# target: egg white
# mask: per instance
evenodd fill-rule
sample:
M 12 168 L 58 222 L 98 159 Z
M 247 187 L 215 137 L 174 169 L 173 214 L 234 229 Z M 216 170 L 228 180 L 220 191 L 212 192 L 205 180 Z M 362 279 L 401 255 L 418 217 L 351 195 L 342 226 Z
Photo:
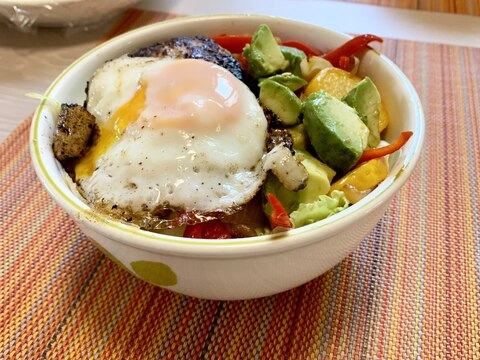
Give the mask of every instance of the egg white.
M 265 142 L 267 134 L 267 122 L 263 112 L 254 95 L 245 84 L 235 78 L 234 86 L 242 103 L 242 114 L 236 121 L 225 121 L 215 128 L 198 126 L 191 128 L 169 126 L 161 128 L 145 126 L 145 119 L 138 119 L 130 124 L 122 135 L 98 160 L 91 176 L 80 179 L 79 183 L 87 200 L 102 206 L 120 207 L 136 213 L 150 213 L 162 208 L 204 213 L 215 212 L 228 212 L 253 198 L 265 179 L 266 173 L 262 166 L 265 152 Z M 138 90 L 140 81 L 148 82 L 148 74 L 177 60 L 152 58 L 130 58 L 125 56 L 108 62 L 95 73 L 89 84 L 87 108 L 96 118 L 99 125 L 107 124 L 112 114 L 131 99 Z M 232 117 L 229 111 L 221 116 Z

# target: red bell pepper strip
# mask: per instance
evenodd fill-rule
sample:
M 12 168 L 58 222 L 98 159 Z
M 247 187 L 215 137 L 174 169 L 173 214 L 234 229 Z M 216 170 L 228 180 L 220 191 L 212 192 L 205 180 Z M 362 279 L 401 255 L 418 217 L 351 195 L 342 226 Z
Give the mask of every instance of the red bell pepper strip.
M 359 51 L 367 46 L 370 42 L 374 41 L 383 42 L 383 39 L 375 35 L 367 34 L 363 34 L 365 35 L 360 35 L 353 38 L 337 48 L 323 55 L 324 58 L 330 62 L 333 66 L 338 67 L 340 61 L 343 56 L 349 57 L 353 55 Z
M 406 131 L 401 133 L 398 139 L 393 143 L 384 147 L 368 149 L 363 152 L 357 163 L 358 164 L 372 159 L 379 158 L 397 151 L 404 145 L 413 134 L 414 133 L 410 131 Z
M 285 209 L 279 200 L 271 193 L 267 193 L 266 196 L 268 201 L 272 207 L 272 212 L 269 218 L 270 225 L 272 230 L 276 228 L 284 228 L 286 229 L 293 228 L 293 225 Z
M 338 66 L 339 68 L 344 70 L 348 70 L 348 69 L 350 65 L 350 57 L 346 56 L 341 56 L 339 60 Z
M 217 239 L 229 239 L 232 237 L 228 230 L 226 225 L 219 220 L 215 219 L 209 221 L 186 226 L 183 236 L 190 238 Z
M 213 40 L 218 43 L 221 47 L 225 48 L 233 54 L 237 54 L 242 53 L 243 49 L 246 44 L 250 44 L 253 36 L 247 35 L 221 35 L 213 37 Z
M 302 51 L 308 56 L 320 56 L 322 53 L 317 49 L 312 46 L 309 45 L 299 41 L 295 41 L 294 40 L 290 41 L 286 41 L 281 43 L 281 45 L 295 48 Z
M 237 58 L 237 60 L 240 64 L 240 65 L 245 72 L 248 72 L 248 63 L 246 59 L 243 54 L 244 53 L 240 53 L 236 58 Z

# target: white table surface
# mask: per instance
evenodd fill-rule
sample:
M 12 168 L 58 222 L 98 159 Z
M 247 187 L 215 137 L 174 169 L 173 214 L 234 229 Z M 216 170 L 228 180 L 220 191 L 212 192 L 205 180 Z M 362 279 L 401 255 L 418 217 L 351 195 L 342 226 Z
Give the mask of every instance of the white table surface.
M 184 15 L 198 15 L 216 13 L 254 13 L 287 17 L 314 23 L 340 31 L 354 34 L 365 33 L 373 33 L 383 37 L 467 46 L 480 47 L 480 17 L 389 8 L 332 1 L 308 0 L 245 0 L 241 1 L 215 0 L 205 0 L 200 2 L 191 0 L 144 0 L 136 6 L 141 9 L 161 11 Z M 81 28 L 73 29 L 38 29 L 35 33 L 25 34 L 0 23 L 0 143 L 4 140 L 22 121 L 34 111 L 38 101 L 24 96 L 29 92 L 43 93 L 49 85 L 61 71 L 82 54 L 95 46 L 116 21 L 112 18 L 109 22 L 92 27 L 87 31 Z

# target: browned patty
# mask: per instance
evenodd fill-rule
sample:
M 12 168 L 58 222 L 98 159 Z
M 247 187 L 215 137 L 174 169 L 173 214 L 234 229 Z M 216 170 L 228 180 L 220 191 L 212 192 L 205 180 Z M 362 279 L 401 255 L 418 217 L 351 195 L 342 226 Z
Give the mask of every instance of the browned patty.
M 273 128 L 269 128 L 268 135 L 266 143 L 267 151 L 272 150 L 275 146 L 279 145 L 283 145 L 293 152 L 293 139 L 291 134 L 285 129 Z
M 83 106 L 75 104 L 62 104 L 58 119 L 57 126 L 53 138 L 53 151 L 55 156 L 59 161 L 63 161 L 74 158 L 79 158 L 85 154 L 90 144 L 93 132 L 95 128 L 95 117 L 86 110 Z
M 164 57 L 179 58 L 200 59 L 211 62 L 224 68 L 230 71 L 234 76 L 243 81 L 245 76 L 240 64 L 230 52 L 217 44 L 213 39 L 203 36 L 195 36 L 193 37 L 183 37 L 173 38 L 169 40 L 151 45 L 140 49 L 133 53 L 129 54 L 130 57 Z

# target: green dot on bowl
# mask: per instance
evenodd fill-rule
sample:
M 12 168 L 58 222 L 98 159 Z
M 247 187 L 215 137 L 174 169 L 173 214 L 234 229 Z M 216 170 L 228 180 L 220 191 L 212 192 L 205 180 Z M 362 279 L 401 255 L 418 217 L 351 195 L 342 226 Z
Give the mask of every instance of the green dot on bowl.
M 175 273 L 171 269 L 168 265 L 159 262 L 145 261 L 134 261 L 130 263 L 132 268 L 139 277 L 143 280 L 156 285 L 163 286 L 171 286 L 177 284 L 177 277 Z

